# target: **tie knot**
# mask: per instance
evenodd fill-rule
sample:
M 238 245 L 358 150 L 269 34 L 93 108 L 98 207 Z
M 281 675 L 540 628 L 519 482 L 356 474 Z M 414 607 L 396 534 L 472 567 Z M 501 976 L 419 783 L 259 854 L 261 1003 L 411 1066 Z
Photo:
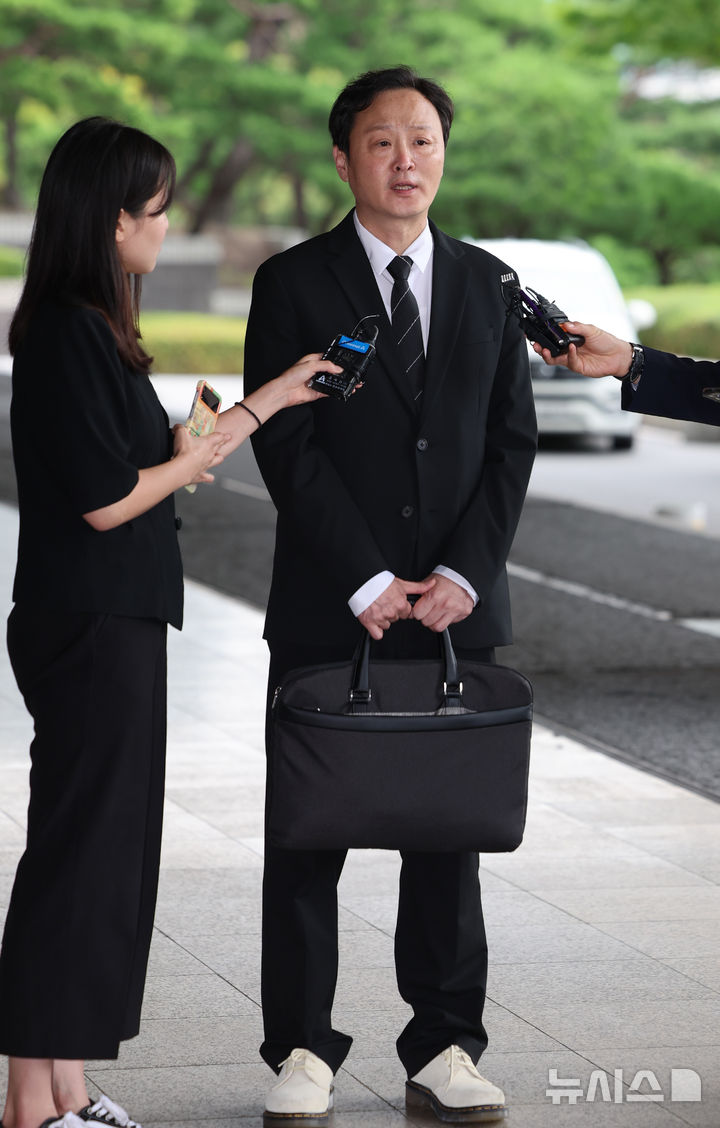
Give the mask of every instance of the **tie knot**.
M 387 268 L 392 277 L 397 281 L 406 281 L 413 266 L 413 261 L 411 257 L 407 256 L 396 256 L 389 264 Z

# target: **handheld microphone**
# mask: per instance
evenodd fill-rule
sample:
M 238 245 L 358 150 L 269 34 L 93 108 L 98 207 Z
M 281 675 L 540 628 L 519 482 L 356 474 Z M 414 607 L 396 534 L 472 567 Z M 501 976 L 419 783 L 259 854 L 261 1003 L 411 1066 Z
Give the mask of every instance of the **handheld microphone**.
M 379 315 L 367 315 L 358 322 L 351 335 L 337 334 L 321 358 L 331 361 L 343 369 L 341 373 L 320 372 L 311 379 L 309 386 L 330 396 L 347 402 L 357 386 L 364 381 L 367 371 L 375 359 L 376 353 L 375 341 L 378 335 L 378 326 L 373 326 L 361 331 L 362 322 L 379 317 Z

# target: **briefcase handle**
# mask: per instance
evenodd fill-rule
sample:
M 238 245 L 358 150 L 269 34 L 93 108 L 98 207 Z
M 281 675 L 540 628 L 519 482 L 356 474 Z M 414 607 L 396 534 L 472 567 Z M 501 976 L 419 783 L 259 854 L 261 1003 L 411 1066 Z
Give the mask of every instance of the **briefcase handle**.
M 348 713 L 368 713 L 372 702 L 372 690 L 370 684 L 370 665 L 369 661 L 371 638 L 370 633 L 364 630 L 355 652 L 354 658 L 353 675 L 348 697 Z M 462 693 L 463 687 L 459 677 L 457 660 L 450 636 L 449 629 L 445 628 L 438 636 L 441 655 L 444 661 L 445 671 L 442 702 L 438 712 L 463 710 Z

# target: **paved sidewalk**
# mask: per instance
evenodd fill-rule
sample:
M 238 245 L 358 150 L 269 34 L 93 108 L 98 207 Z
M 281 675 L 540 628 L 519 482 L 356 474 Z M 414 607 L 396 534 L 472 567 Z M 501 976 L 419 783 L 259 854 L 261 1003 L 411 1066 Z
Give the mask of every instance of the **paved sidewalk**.
M 483 856 L 482 873 L 490 955 L 487 1016 L 490 1044 L 481 1069 L 508 1094 L 511 1128 L 720 1125 L 720 807 L 537 725 L 534 740 L 530 812 L 525 843 L 515 854 Z M 87 1071 L 95 1091 L 107 1092 L 147 1128 L 255 1128 L 260 1125 L 264 1094 L 272 1075 L 260 1060 L 259 937 L 264 759 L 262 745 L 266 658 L 258 612 L 194 583 L 187 583 L 187 628 L 170 638 L 169 764 L 162 878 L 141 1035 L 126 1045 L 118 1062 L 90 1062 Z M 356 1041 L 337 1082 L 334 1128 L 393 1128 L 428 1122 L 404 1113 L 404 1085 L 393 1042 L 409 1015 L 395 988 L 392 947 L 398 866 L 391 852 L 352 852 L 340 885 L 341 969 L 334 1018 Z M 0 917 L 23 844 L 30 726 L 3 651 L 0 661 Z M 0 611 L 9 607 L 16 529 L 15 511 L 0 504 Z M 692 1095 L 694 1073 L 702 1080 L 702 1101 L 670 1099 Z

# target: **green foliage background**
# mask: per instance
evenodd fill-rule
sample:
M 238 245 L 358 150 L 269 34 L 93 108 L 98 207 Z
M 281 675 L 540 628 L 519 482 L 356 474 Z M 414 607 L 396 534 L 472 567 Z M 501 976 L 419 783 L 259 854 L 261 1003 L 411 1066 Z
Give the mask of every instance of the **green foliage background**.
M 153 0 L 0 0 L 0 208 L 31 208 L 47 154 L 60 133 L 78 117 L 99 113 L 118 117 L 158 135 L 176 154 L 180 174 L 175 222 L 197 232 L 214 223 L 295 225 L 313 231 L 326 227 L 346 211 L 350 200 L 332 165 L 326 123 L 329 106 L 346 80 L 368 68 L 406 62 L 447 85 L 457 104 L 444 181 L 432 214 L 456 235 L 584 238 L 601 245 L 627 284 L 720 278 L 720 171 L 720 105 L 641 101 L 626 80 L 631 68 L 649 66 L 670 55 L 716 64 L 720 59 L 720 6 L 699 0 L 516 0 L 509 6 L 490 0 Z

